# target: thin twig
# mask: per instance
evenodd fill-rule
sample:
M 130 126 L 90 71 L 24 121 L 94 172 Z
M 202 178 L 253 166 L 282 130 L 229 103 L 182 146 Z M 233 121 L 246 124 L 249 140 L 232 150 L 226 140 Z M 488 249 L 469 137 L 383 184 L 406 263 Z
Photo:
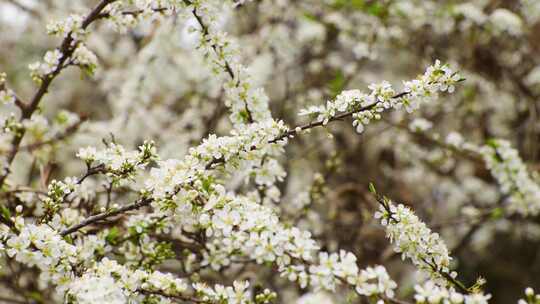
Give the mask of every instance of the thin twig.
M 203 34 L 203 38 L 210 34 L 208 26 L 204 22 L 201 17 L 198 13 L 196 9 L 193 9 L 192 12 L 193 15 L 201 27 Z M 224 68 L 226 72 L 233 81 L 237 78 L 236 77 L 230 64 L 227 60 L 223 59 L 224 61 Z M 249 123 L 253 123 L 254 121 L 252 114 L 248 106 L 247 102 L 243 105 L 247 115 L 247 119 Z M 213 44 L 211 46 L 217 56 L 220 52 L 221 46 Z M 192 2 L 188 0 L 184 0 L 185 5 L 186 4 L 191 6 Z M 240 85 L 240 81 L 238 79 L 234 85 L 238 87 Z
M 150 198 L 142 198 L 136 202 L 117 209 L 115 209 L 92 216 L 89 217 L 77 224 L 59 233 L 63 237 L 70 234 L 84 227 L 107 218 L 124 213 L 129 211 L 138 209 L 142 207 L 147 206 L 154 200 Z

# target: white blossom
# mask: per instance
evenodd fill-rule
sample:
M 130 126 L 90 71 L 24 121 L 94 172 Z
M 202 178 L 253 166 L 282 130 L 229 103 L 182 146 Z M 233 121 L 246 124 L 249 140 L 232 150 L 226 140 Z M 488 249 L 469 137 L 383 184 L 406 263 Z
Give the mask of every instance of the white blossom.
M 372 120 L 377 120 L 381 118 L 381 113 L 389 109 L 405 107 L 408 113 L 417 109 L 421 103 L 425 103 L 437 96 L 438 91 L 453 93 L 455 89 L 455 84 L 460 81 L 461 77 L 459 74 L 450 69 L 448 65 L 443 65 L 437 60 L 433 66 L 428 67 L 425 73 L 417 79 L 410 81 L 405 81 L 403 93 L 397 94 L 389 82 L 385 81 L 378 84 L 372 84 L 368 87 L 371 91 L 368 95 L 356 90 L 345 91 L 338 95 L 334 101 L 328 101 L 326 106 L 312 106 L 306 109 L 301 110 L 299 114 L 311 116 L 325 125 L 339 114 L 346 112 L 352 112 L 353 121 L 353 125 L 360 134 L 363 131 L 365 126 Z
M 449 274 L 451 257 L 445 244 L 438 234 L 433 232 L 415 215 L 411 209 L 401 204 L 396 205 L 388 200 L 383 203 L 374 217 L 381 220 L 381 224 L 385 227 L 387 236 L 394 245 L 395 252 L 401 253 L 403 259 L 408 258 L 419 268 L 429 273 L 435 278 L 442 278 L 441 273 Z
M 359 294 L 371 297 L 371 296 L 384 295 L 391 298 L 394 297 L 394 290 L 398 285 L 391 279 L 386 270 L 383 266 L 378 265 L 374 267 L 368 267 L 360 272 L 357 285 L 356 290 Z
M 54 22 L 47 24 L 47 31 L 50 35 L 54 35 L 59 36 L 64 38 L 69 35 L 76 40 L 80 40 L 84 39 L 87 33 L 82 27 L 83 23 L 83 16 L 79 15 L 72 15 L 67 18 L 63 20 Z
M 480 293 L 466 294 L 462 294 L 451 288 L 442 287 L 432 281 L 428 281 L 421 285 L 415 285 L 415 302 L 421 304 L 462 304 L 460 303 L 469 304 L 487 304 L 491 296 Z
M 73 60 L 74 64 L 78 65 L 84 68 L 91 73 L 93 73 L 93 71 L 97 66 L 98 64 L 96 55 L 92 52 L 83 44 L 79 44 L 77 48 L 75 50 L 73 54 Z
M 532 179 L 525 164 L 524 164 L 516 150 L 512 148 L 509 142 L 504 140 L 495 140 L 482 147 L 480 152 L 487 166 L 491 173 L 497 180 L 501 187 L 502 192 L 508 195 L 508 209 L 513 212 L 526 216 L 530 215 L 534 216 L 540 213 L 540 187 L 536 181 Z
M 47 51 L 44 57 L 43 62 L 38 62 L 28 65 L 31 72 L 31 76 L 34 81 L 39 81 L 43 77 L 52 73 L 57 70 L 59 65 L 62 54 L 59 50 L 55 49 L 54 51 Z
M 76 301 L 81 304 L 87 304 L 106 303 L 117 304 L 126 303 L 127 298 L 118 283 L 110 276 L 99 277 L 91 274 L 84 274 L 81 278 L 70 285 L 70 292 L 73 294 Z
M 14 93 L 10 90 L 0 90 L 0 104 L 12 104 L 15 102 L 15 98 Z
M 496 31 L 501 32 L 505 32 L 505 31 L 511 35 L 517 36 L 522 34 L 522 22 L 519 16 L 516 15 L 512 12 L 503 8 L 499 8 L 493 11 L 489 17 L 490 23 Z
M 425 119 L 421 118 L 416 118 L 418 119 L 414 119 L 409 125 L 409 129 L 413 131 L 418 131 L 423 132 L 427 131 L 432 128 L 433 124 L 433 123 Z

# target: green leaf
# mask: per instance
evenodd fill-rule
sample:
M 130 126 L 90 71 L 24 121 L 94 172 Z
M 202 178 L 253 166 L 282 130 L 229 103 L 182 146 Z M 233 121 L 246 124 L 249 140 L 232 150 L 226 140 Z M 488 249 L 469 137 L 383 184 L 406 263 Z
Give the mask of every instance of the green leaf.
M 335 0 L 331 7 L 333 7 L 337 9 L 350 9 L 363 10 L 367 7 L 364 0 Z
M 38 302 L 39 303 L 43 303 L 43 298 L 40 292 L 32 291 L 27 294 L 27 297 Z
M 499 219 L 503 217 L 504 213 L 503 214 L 503 209 L 498 207 L 498 208 L 493 209 L 490 214 L 492 219 Z
M 497 141 L 498 140 L 491 138 L 493 139 L 488 139 L 486 142 L 487 145 L 493 148 L 497 148 L 499 145 Z
M 307 13 L 302 14 L 304 15 L 302 16 L 308 20 L 315 22 L 318 22 L 318 20 L 316 16 L 312 14 L 305 12 Z
M 118 241 L 119 235 L 119 231 L 117 227 L 113 227 L 113 228 L 109 230 L 109 232 L 106 237 L 105 240 L 109 243 L 113 245 L 115 245 Z
M 239 114 L 241 118 L 244 122 L 248 122 L 249 120 L 249 115 L 247 111 L 245 110 L 243 110 L 239 112 Z
M 1 207 L 0 205 L 0 212 L 3 218 L 4 217 L 5 219 L 9 219 L 11 218 L 11 214 L 10 210 L 6 207 L 2 205 Z
M 375 188 L 374 184 L 370 182 L 369 185 L 369 191 L 374 194 L 377 194 L 376 188 Z
M 65 111 L 61 111 L 56 115 L 55 120 L 59 125 L 62 125 L 68 122 L 68 113 Z
M 367 13 L 377 17 L 384 17 L 387 13 L 387 11 L 385 7 L 380 3 L 379 3 L 376 2 L 368 6 Z
M 202 187 L 205 192 L 210 193 L 211 187 L 214 182 L 214 181 L 212 177 L 208 177 L 208 178 L 203 180 L 202 183 Z

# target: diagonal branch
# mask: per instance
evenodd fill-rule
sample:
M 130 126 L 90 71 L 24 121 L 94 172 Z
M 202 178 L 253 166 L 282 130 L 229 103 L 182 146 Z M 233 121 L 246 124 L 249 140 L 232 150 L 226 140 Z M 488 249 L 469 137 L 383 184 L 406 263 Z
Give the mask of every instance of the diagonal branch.
M 198 13 L 195 7 L 192 11 L 193 16 L 194 16 L 198 23 L 201 27 L 203 35 L 203 38 L 210 35 L 210 31 L 208 25 L 205 24 L 202 18 Z M 224 68 L 229 77 L 234 81 L 236 77 L 231 66 L 229 62 L 224 58 Z M 249 109 L 247 102 L 244 104 L 244 108 L 247 114 L 247 118 L 249 123 L 253 123 L 254 121 L 251 111 Z M 220 50 L 217 48 L 223 48 L 213 43 L 211 46 L 215 53 L 219 54 Z M 192 5 L 193 3 L 188 0 L 184 0 L 185 5 Z M 241 85 L 240 84 L 239 80 L 234 84 L 237 86 Z
M 70 227 L 63 231 L 59 233 L 63 237 L 79 230 L 84 227 L 113 216 L 119 215 L 129 211 L 138 209 L 148 205 L 154 200 L 151 198 L 142 198 L 136 202 L 117 209 L 112 210 L 107 212 L 100 213 L 89 217 L 77 224 Z
M 44 75 L 40 86 L 32 98 L 29 104 L 25 104 L 21 107 L 22 113 L 20 120 L 21 124 L 25 120 L 31 118 L 32 114 L 36 111 L 42 99 L 48 91 L 50 86 L 53 81 L 61 72 L 66 66 L 65 64 L 72 56 L 78 45 L 70 33 L 65 37 L 60 46 L 59 50 L 62 54 L 56 69 L 48 74 Z M 0 177 L 0 189 L 4 184 L 5 180 L 10 173 L 11 169 L 10 168 L 13 161 L 19 150 L 22 141 L 26 132 L 24 128 L 20 132 L 15 134 L 11 143 L 11 149 L 6 158 L 5 167 L 5 172 Z M 84 18 L 82 25 L 82 29 L 86 29 L 91 23 L 98 19 L 103 9 L 109 4 L 117 0 L 103 0 Z

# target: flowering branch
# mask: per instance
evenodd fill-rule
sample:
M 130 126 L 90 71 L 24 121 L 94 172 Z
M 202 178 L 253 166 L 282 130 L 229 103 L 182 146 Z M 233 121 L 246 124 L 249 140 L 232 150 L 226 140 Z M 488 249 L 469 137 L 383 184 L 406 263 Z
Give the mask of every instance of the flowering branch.
M 368 111 L 374 109 L 382 101 L 375 101 L 374 103 L 364 106 L 358 109 L 352 110 L 338 114 L 327 119 L 320 120 L 311 122 L 298 126 L 293 129 L 289 130 L 285 132 L 279 136 L 271 140 L 269 143 L 274 143 L 284 139 L 298 134 L 302 131 L 308 130 L 316 127 L 325 126 L 330 122 L 343 120 L 343 119 L 354 116 L 353 115 L 363 111 Z M 409 94 L 409 92 L 402 92 L 391 97 L 391 99 L 398 99 L 405 96 Z
M 21 124 L 25 120 L 31 118 L 32 114 L 36 111 L 43 97 L 47 92 L 52 82 L 66 66 L 65 63 L 69 61 L 77 49 L 78 43 L 74 38 L 70 31 L 64 39 L 57 51 L 60 55 L 58 56 L 57 63 L 53 69 L 40 77 L 40 86 L 28 104 L 21 104 L 22 114 L 20 120 Z M 24 128 L 19 132 L 15 133 L 11 143 L 11 149 L 7 156 L 4 171 L 0 176 L 0 189 L 3 185 L 5 180 L 10 172 L 10 167 L 19 150 L 21 143 L 26 131 Z M 102 10 L 109 4 L 117 0 L 102 0 L 84 19 L 81 24 L 81 30 L 83 31 L 94 21 L 98 18 Z
M 402 254 L 403 258 L 410 258 L 414 264 L 421 269 L 426 270 L 431 274 L 434 279 L 442 278 L 453 285 L 459 290 L 464 293 L 469 293 L 468 289 L 460 282 L 454 278 L 458 274 L 449 270 L 451 257 L 446 246 L 437 233 L 432 233 L 430 229 L 407 207 L 401 204 L 395 206 L 390 200 L 385 197 L 378 195 L 374 186 L 370 183 L 370 190 L 376 197 L 381 207 L 379 211 L 375 214 L 375 218 L 381 219 L 381 224 L 386 227 L 387 236 L 393 244 L 395 242 L 395 251 Z

